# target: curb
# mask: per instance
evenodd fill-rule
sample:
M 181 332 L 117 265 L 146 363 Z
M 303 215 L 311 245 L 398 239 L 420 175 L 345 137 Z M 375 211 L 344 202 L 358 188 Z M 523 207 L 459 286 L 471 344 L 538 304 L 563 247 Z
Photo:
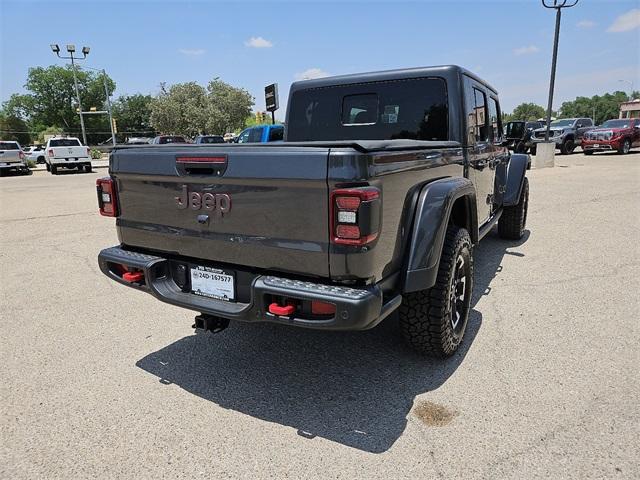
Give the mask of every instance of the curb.
M 47 171 L 45 166 L 38 166 L 34 168 L 31 168 L 31 171 L 35 172 L 40 171 Z M 109 166 L 108 164 L 104 165 L 100 165 L 92 165 L 92 168 L 93 170 L 98 169 L 108 168 Z

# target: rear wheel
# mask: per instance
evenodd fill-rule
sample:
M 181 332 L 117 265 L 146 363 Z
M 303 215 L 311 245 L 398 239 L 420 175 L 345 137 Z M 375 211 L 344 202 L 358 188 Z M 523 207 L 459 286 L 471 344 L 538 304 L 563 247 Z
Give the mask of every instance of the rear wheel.
M 630 139 L 625 139 L 622 144 L 619 150 L 618 151 L 619 154 L 628 154 L 631 148 L 631 143 Z
M 90 164 L 86 165 L 85 164 L 84 171 L 87 173 L 91 173 L 92 171 L 92 165 Z
M 517 153 L 526 153 L 527 149 L 526 144 L 522 141 L 521 141 L 517 143 L 514 149 L 514 152 Z
M 432 288 L 405 294 L 400 309 L 400 327 L 405 340 L 413 349 L 422 354 L 443 358 L 453 355 L 461 343 L 465 332 L 471 305 L 471 297 L 473 285 L 473 260 L 471 239 L 467 230 L 452 225 L 448 227 L 441 256 L 436 282 Z
M 573 139 L 572 138 L 568 138 L 563 141 L 563 142 L 560 147 L 560 153 L 564 155 L 569 154 L 573 152 L 575 148 L 575 144 Z
M 537 147 L 536 146 L 532 146 L 530 150 L 531 155 L 536 155 L 537 151 Z
M 40 164 L 45 163 L 45 157 L 43 156 L 39 156 L 36 161 L 37 164 Z
M 48 172 L 51 171 L 51 167 L 49 163 L 44 164 L 46 165 L 46 169 Z
M 525 229 L 528 209 L 529 189 L 529 185 L 528 178 L 525 177 L 519 201 L 516 205 L 505 207 L 501 217 L 498 223 L 498 230 L 500 237 L 507 239 L 518 240 L 523 237 Z
M 57 175 L 58 172 L 57 167 L 58 166 L 52 165 L 50 167 L 50 171 L 52 175 Z

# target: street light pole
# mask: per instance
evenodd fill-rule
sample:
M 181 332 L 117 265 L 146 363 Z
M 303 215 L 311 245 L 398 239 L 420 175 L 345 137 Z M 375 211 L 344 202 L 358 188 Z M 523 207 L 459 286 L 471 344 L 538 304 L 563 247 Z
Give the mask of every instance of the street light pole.
M 74 58 L 75 45 L 71 44 L 67 45 L 66 48 L 70 56 L 66 57 L 60 55 L 60 47 L 56 44 L 51 44 L 50 46 L 52 51 L 61 59 L 69 59 L 71 60 L 75 91 L 78 103 L 81 127 L 84 145 L 87 145 L 87 140 L 82 107 L 78 84 L 75 61 L 80 59 L 75 57 Z M 86 46 L 82 48 L 83 55 L 82 59 L 85 59 L 89 53 L 90 49 Z
M 550 82 L 548 103 L 546 120 L 547 122 L 545 136 L 545 142 L 549 142 L 550 132 L 550 124 L 552 107 L 554 91 L 558 48 L 562 8 L 569 8 L 575 6 L 579 0 L 567 0 L 541 0 L 544 7 L 547 8 L 556 10 L 556 16 L 555 31 L 552 62 Z M 553 1 L 553 4 L 549 3 Z

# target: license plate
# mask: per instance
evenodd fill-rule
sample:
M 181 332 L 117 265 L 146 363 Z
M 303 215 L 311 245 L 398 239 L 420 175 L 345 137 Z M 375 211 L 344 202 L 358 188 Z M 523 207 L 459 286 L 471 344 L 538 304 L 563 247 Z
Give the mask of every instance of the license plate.
M 196 266 L 191 268 L 191 290 L 194 294 L 210 298 L 227 301 L 231 301 L 235 300 L 234 276 L 218 269 L 202 266 Z
M 598 148 L 601 146 L 598 144 L 594 144 L 593 146 L 594 148 Z

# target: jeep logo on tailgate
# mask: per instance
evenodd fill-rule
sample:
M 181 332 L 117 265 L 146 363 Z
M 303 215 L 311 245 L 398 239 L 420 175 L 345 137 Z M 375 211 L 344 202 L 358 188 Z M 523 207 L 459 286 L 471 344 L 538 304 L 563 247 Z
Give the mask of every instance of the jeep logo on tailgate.
M 189 208 L 193 210 L 200 210 L 204 208 L 204 210 L 218 212 L 221 214 L 226 214 L 230 212 L 232 203 L 231 198 L 228 194 L 219 194 L 207 193 L 201 194 L 197 192 L 189 192 L 187 185 L 183 185 L 182 188 L 181 195 L 174 197 L 176 201 L 178 209 L 185 209 Z

